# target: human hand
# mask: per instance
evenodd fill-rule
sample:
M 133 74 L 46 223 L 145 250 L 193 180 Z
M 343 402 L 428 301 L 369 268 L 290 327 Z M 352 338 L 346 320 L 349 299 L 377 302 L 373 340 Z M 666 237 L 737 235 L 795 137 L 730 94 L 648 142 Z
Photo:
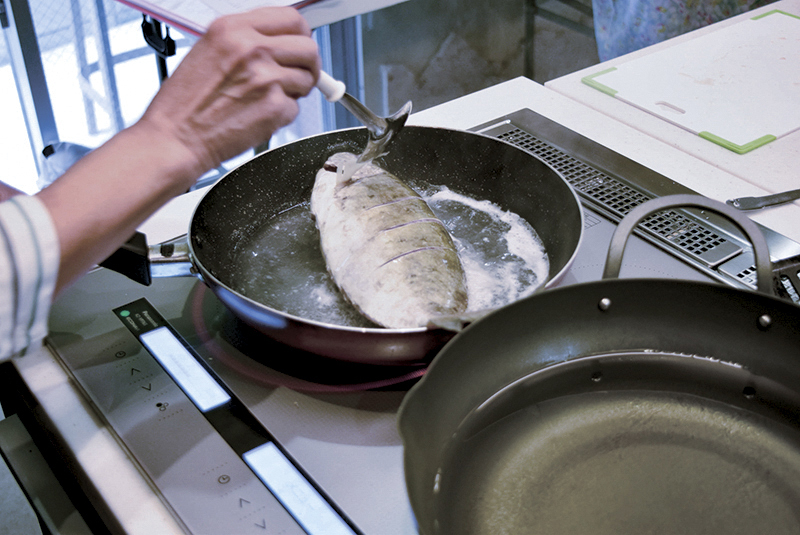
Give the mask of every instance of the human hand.
M 152 129 L 152 135 L 163 136 L 166 146 L 186 150 L 174 156 L 185 155 L 196 168 L 193 173 L 197 176 L 248 149 L 269 139 L 276 130 L 290 123 L 298 113 L 297 98 L 307 95 L 314 86 L 319 74 L 320 60 L 316 44 L 307 23 L 295 9 L 270 7 L 220 18 L 211 25 L 203 38 L 195 44 L 171 77 L 167 79 L 136 127 Z

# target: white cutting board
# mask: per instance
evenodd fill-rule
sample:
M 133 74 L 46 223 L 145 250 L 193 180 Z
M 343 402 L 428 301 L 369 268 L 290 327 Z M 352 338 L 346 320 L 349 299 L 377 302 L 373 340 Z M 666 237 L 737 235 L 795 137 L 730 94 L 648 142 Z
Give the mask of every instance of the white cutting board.
M 777 9 L 705 35 L 584 77 L 583 82 L 620 100 L 642 109 L 701 137 L 741 154 L 800 129 L 800 17 Z

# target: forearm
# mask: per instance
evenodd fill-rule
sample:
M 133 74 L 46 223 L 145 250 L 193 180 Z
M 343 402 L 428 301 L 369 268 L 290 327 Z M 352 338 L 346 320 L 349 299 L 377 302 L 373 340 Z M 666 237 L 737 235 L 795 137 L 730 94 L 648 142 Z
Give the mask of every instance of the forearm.
M 146 125 L 138 124 L 120 133 L 105 144 L 83 158 L 56 182 L 38 194 L 53 219 L 59 239 L 61 258 L 56 289 L 57 293 L 118 248 L 152 212 L 173 197 L 187 190 L 204 171 L 190 153 L 179 145 L 169 143 Z
M 140 223 L 165 202 L 188 189 L 203 173 L 269 138 L 275 130 L 291 122 L 297 113 L 297 98 L 308 94 L 316 82 L 320 59 L 308 25 L 293 8 L 262 8 L 243 14 L 223 17 L 214 22 L 169 79 L 165 82 L 139 122 L 82 158 L 57 181 L 38 194 L 54 221 L 61 250 L 61 259 L 56 291 L 60 291 L 129 238 Z
M 0 202 L 4 201 L 12 197 L 18 195 L 25 193 L 4 183 L 0 181 Z

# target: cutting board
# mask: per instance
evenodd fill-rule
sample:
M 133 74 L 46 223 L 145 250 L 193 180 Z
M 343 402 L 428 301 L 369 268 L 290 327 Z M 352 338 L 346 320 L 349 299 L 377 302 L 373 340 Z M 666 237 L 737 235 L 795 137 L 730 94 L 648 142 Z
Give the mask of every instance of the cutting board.
M 583 83 L 740 154 L 744 154 L 776 139 L 800 129 L 800 17 L 777 9 L 715 31 L 584 77 Z

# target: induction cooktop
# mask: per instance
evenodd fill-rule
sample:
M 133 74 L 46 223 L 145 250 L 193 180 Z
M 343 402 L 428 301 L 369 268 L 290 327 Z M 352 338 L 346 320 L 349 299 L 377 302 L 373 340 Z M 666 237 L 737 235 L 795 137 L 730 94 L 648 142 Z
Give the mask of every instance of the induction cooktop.
M 157 494 L 187 533 L 310 533 L 314 534 L 355 533 L 386 535 L 417 532 L 405 489 L 401 442 L 395 423 L 398 407 L 408 389 L 425 372 L 425 366 L 370 366 L 336 362 L 287 348 L 242 325 L 201 282 L 193 278 L 157 279 L 147 288 L 114 273 L 100 268 L 83 278 L 54 304 L 47 342 Z M 635 206 L 652 198 L 689 190 L 527 109 L 474 128 L 528 150 L 559 171 L 580 195 L 585 211 L 584 236 L 575 262 L 561 284 L 589 282 L 601 278 L 608 244 L 617 222 Z M 646 219 L 627 246 L 621 277 L 678 278 L 753 288 L 752 248 L 725 219 L 696 211 L 676 210 Z M 790 259 L 800 253 L 800 245 L 765 229 L 773 259 Z M 83 488 L 95 508 L 103 510 L 103 497 L 91 488 Z M 61 455 L 74 461 L 69 444 L 61 444 Z M 81 466 L 73 462 L 80 481 Z

